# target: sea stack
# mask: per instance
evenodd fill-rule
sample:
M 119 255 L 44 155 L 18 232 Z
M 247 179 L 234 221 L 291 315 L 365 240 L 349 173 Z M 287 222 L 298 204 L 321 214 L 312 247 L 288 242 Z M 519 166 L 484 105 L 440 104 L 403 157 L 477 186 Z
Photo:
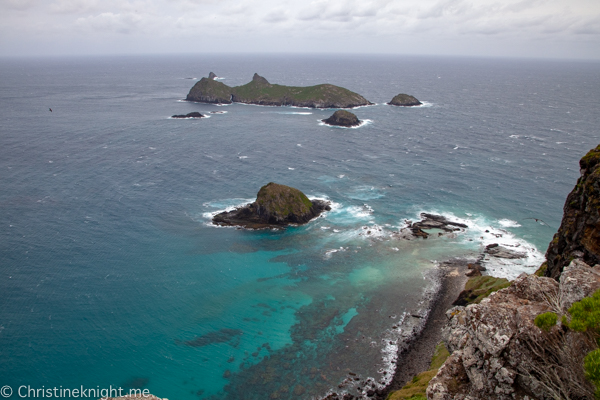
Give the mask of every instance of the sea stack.
M 398 94 L 387 104 L 397 106 L 402 106 L 406 107 L 422 105 L 422 103 L 417 99 L 413 96 L 406 94 Z
M 360 126 L 361 122 L 356 115 L 350 112 L 343 110 L 335 111 L 333 115 L 326 119 L 324 119 L 321 121 L 328 125 L 346 127 L 351 127 Z
M 251 229 L 258 229 L 283 227 L 293 224 L 303 224 L 318 216 L 324 211 L 330 210 L 330 203 L 322 200 L 309 200 L 306 195 L 299 190 L 288 186 L 271 182 L 259 189 L 256 201 L 247 205 L 229 212 L 223 212 L 213 216 L 213 224 L 224 226 L 239 226 Z

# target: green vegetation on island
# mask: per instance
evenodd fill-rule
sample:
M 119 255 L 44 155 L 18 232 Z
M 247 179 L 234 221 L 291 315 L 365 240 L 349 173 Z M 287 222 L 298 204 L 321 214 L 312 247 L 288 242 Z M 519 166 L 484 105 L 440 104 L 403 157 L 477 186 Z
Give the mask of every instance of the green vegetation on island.
M 290 106 L 316 108 L 350 108 L 373 104 L 362 96 L 347 89 L 330 84 L 326 84 L 304 87 L 287 86 L 269 83 L 266 79 L 255 73 L 251 82 L 241 86 L 231 87 L 213 79 L 203 78 L 193 86 L 187 96 L 186 100 L 199 102 L 221 104 L 230 104 L 235 102 L 249 104 L 273 106 Z
M 245 206 L 232 211 L 219 213 L 213 217 L 213 224 L 227 226 L 241 226 L 252 229 L 259 229 L 273 227 L 282 227 L 291 224 L 302 224 L 309 221 L 324 211 L 330 210 L 329 202 L 318 200 L 311 201 L 306 195 L 299 190 L 288 186 L 271 182 L 259 190 L 256 201 Z
M 388 103 L 389 105 L 402 106 L 406 107 L 422 105 L 422 103 L 417 99 L 413 96 L 406 94 L 398 94 Z
M 429 370 L 422 372 L 412 378 L 412 380 L 399 390 L 390 393 L 386 400 L 426 400 L 426 389 L 431 379 L 436 375 L 438 371 L 450 354 L 443 342 L 440 342 L 436 347 L 429 369 Z

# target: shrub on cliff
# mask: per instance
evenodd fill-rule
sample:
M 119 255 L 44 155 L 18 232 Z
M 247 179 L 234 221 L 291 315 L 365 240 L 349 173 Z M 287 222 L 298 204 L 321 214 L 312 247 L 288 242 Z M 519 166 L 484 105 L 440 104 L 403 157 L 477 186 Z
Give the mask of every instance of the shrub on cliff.
M 549 331 L 552 327 L 556 325 L 557 321 L 557 316 L 555 313 L 551 312 L 547 312 L 537 316 L 534 321 L 535 325 L 541 329 L 545 331 Z

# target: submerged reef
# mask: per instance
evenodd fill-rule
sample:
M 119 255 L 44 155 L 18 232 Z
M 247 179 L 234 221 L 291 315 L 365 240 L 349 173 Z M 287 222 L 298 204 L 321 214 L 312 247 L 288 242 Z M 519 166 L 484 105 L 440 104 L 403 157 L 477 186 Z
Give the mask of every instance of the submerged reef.
M 323 84 L 306 87 L 287 86 L 269 83 L 265 78 L 255 73 L 251 82 L 241 86 L 231 87 L 215 80 L 216 75 L 208 78 L 204 77 L 193 86 L 187 96 L 185 100 L 206 103 L 225 104 L 238 103 L 273 106 L 290 106 L 316 108 L 350 108 L 373 104 L 362 96 L 347 89 L 329 84 Z
M 318 200 L 309 200 L 307 196 L 299 190 L 288 186 L 270 182 L 259 190 L 256 201 L 245 206 L 229 212 L 225 211 L 214 216 L 212 222 L 217 225 L 228 226 L 240 226 L 253 229 L 284 227 L 291 224 L 303 224 L 318 216 L 324 211 L 331 210 L 329 202 Z

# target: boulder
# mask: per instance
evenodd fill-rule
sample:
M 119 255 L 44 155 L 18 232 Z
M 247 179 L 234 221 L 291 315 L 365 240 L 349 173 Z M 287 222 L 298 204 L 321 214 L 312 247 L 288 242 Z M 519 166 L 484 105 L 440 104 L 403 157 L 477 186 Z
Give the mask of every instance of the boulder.
M 330 203 L 322 200 L 310 200 L 300 190 L 271 182 L 259 190 L 256 201 L 245 206 L 232 211 L 219 213 L 213 217 L 213 224 L 224 226 L 240 226 L 252 229 L 257 229 L 273 227 L 283 227 L 292 224 L 305 224 L 325 211 L 331 210 Z
M 413 236 L 417 237 L 421 237 L 425 239 L 430 235 L 426 232 L 422 229 L 439 229 L 448 232 L 458 231 L 469 227 L 465 224 L 451 221 L 443 216 L 425 213 L 421 213 L 422 220 L 418 222 L 409 224 L 408 228 L 412 231 Z
M 321 120 L 326 124 L 334 126 L 349 127 L 360 126 L 361 122 L 356 115 L 350 112 L 343 110 L 335 111 L 333 115 L 326 119 Z
M 389 105 L 400 106 L 405 106 L 405 107 L 422 105 L 422 103 L 417 99 L 413 96 L 406 94 L 398 94 L 388 103 Z
M 483 252 L 497 258 L 512 259 L 518 259 L 527 257 L 527 254 L 515 251 L 499 245 L 496 243 L 488 245 Z

